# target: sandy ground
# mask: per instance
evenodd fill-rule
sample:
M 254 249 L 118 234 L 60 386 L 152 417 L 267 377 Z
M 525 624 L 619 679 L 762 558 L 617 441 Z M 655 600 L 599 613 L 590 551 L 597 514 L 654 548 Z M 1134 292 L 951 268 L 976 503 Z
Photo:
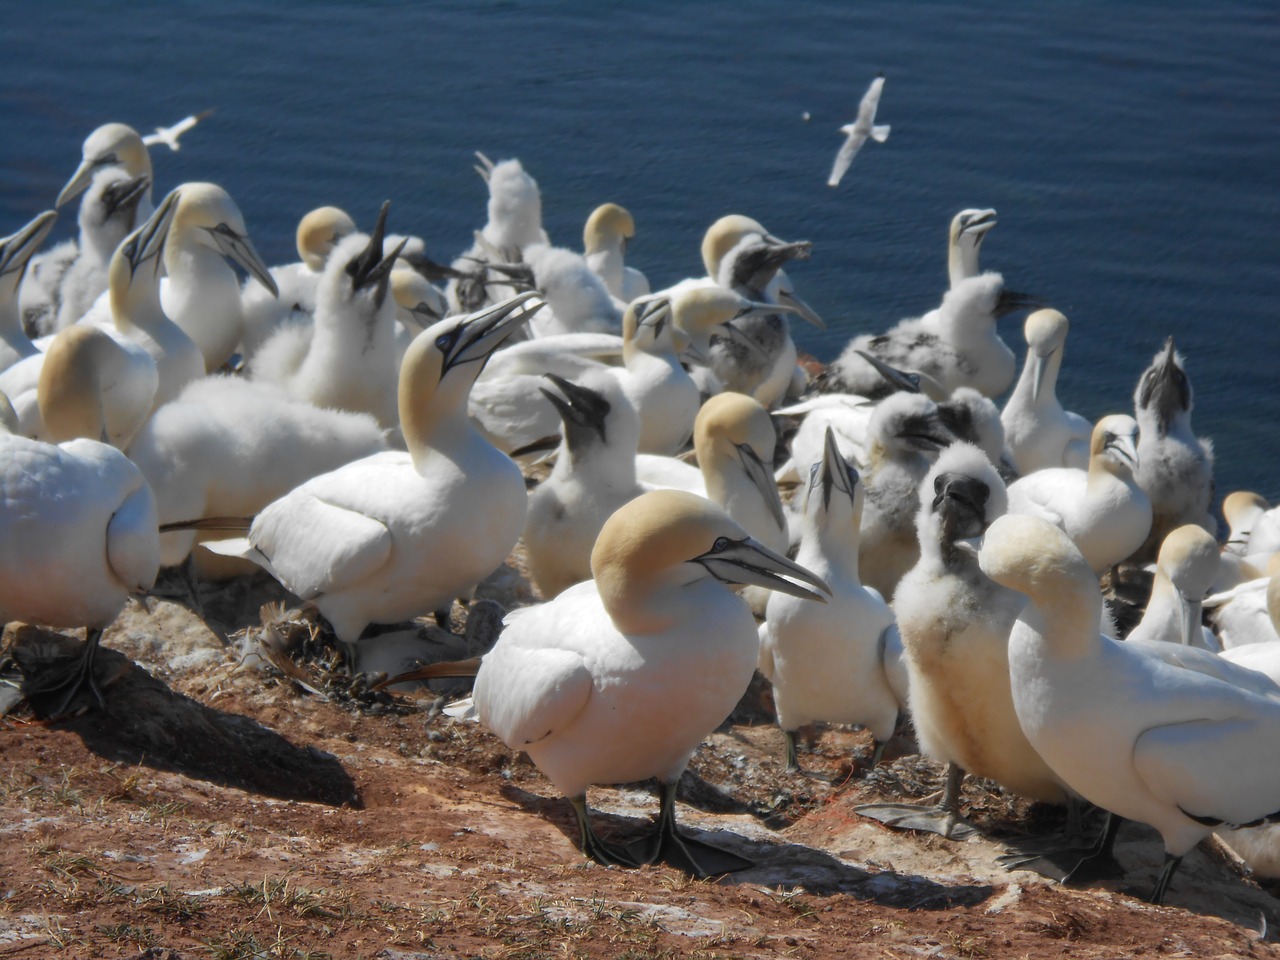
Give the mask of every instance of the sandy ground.
M 242 657 L 235 642 L 247 627 L 256 638 L 261 603 L 285 599 L 272 582 L 259 578 L 203 593 L 205 622 L 174 601 L 129 608 L 107 635 L 98 664 L 108 703 L 51 725 L 22 703 L 0 722 L 0 957 L 230 958 L 851 957 L 1280 957 L 1261 929 L 1280 930 L 1280 903 L 1212 849 L 1189 855 L 1163 908 L 1144 904 L 1163 856 L 1155 834 L 1127 826 L 1117 850 L 1127 877 L 1084 889 L 1065 888 L 1030 873 L 1008 873 L 994 860 L 1009 844 L 1062 826 L 1060 812 L 1011 801 L 982 783 L 967 786 L 964 800 L 983 836 L 964 842 L 893 831 L 852 811 L 858 803 L 924 796 L 940 784 L 941 769 L 908 753 L 910 741 L 895 739 L 886 764 L 868 772 L 869 738 L 858 731 L 822 730 L 801 762 L 826 780 L 782 773 L 780 733 L 766 722 L 768 690 L 754 691 L 729 723 L 701 747 L 682 785 L 681 821 L 758 860 L 758 866 L 715 882 L 693 880 L 669 867 L 607 868 L 582 860 L 569 808 L 529 763 L 475 724 L 442 714 L 437 693 L 375 694 L 326 665 L 320 644 L 306 638 L 295 648 L 297 680 Z M 602 834 L 638 837 L 656 803 L 639 787 L 593 791 Z M 469 639 L 426 627 L 385 643 L 383 660 L 466 655 Z M 529 601 L 530 589 L 516 569 L 508 566 L 480 591 L 507 604 Z M 13 626 L 8 632 L 32 673 L 49 635 Z M 285 622 L 275 633 L 294 640 L 310 637 L 306 622 Z M 493 624 L 472 624 L 471 644 L 482 643 Z

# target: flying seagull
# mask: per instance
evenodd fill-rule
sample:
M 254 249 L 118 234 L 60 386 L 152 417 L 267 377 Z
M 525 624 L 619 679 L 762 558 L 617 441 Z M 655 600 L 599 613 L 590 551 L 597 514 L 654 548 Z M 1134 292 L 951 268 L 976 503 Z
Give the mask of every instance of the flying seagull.
M 188 131 L 215 112 L 212 108 L 187 117 L 167 128 L 161 127 L 156 128 L 155 133 L 143 137 L 143 143 L 149 147 L 164 144 L 169 146 L 171 150 L 176 152 L 180 149 L 179 138 Z
M 839 128 L 848 137 L 836 157 L 827 185 L 835 188 L 848 169 L 858 151 L 869 136 L 877 142 L 884 142 L 889 137 L 890 125 L 874 125 L 874 119 L 885 81 L 884 74 L 880 73 L 873 80 L 860 103 L 856 120 Z

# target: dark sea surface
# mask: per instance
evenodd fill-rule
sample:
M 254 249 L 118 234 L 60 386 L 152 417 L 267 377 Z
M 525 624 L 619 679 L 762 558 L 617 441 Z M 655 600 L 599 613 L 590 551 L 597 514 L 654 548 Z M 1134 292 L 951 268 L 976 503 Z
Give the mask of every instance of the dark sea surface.
M 702 272 L 698 246 L 706 225 L 727 212 L 746 212 L 783 238 L 813 240 L 813 259 L 789 271 L 800 292 L 830 323 L 827 332 L 795 328 L 801 347 L 830 360 L 854 333 L 879 329 L 936 305 L 946 285 L 945 242 L 950 217 L 964 207 L 995 207 L 1000 221 L 983 246 L 983 265 L 1064 311 L 1072 324 L 1058 396 L 1088 418 L 1130 409 L 1138 375 L 1169 334 L 1176 336 L 1196 392 L 1195 428 L 1217 442 L 1219 493 L 1246 487 L 1280 500 L 1280 7 L 1273 3 L 826 3 L 749 1 L 718 4 L 452 3 L 268 6 L 260 3 L 24 4 L 7 11 L 0 37 L 0 232 L 8 233 L 51 202 L 77 165 L 83 138 L 102 121 L 122 120 L 144 132 L 210 106 L 219 111 L 173 152 L 154 150 L 158 194 L 186 180 L 218 181 L 235 196 L 268 263 L 292 261 L 296 219 L 314 205 L 337 203 L 368 226 L 383 198 L 392 199 L 391 229 L 421 234 L 438 260 L 458 254 L 485 220 L 485 188 L 471 168 L 473 150 L 520 158 L 542 187 L 546 228 L 555 243 L 580 249 L 582 223 L 594 205 L 611 199 L 630 208 L 639 227 L 628 256 L 658 286 Z M 894 127 L 888 143 L 866 145 L 838 190 L 824 185 L 844 124 L 877 70 L 888 75 L 878 120 Z M 1005 337 L 1022 354 L 1020 321 L 1011 321 Z M 68 210 L 54 237 L 74 233 L 74 212 Z

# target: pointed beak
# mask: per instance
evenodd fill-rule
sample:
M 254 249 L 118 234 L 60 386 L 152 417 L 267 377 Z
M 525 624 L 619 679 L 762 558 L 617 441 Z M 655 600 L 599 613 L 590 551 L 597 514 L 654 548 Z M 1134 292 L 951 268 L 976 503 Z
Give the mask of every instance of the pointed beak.
M 694 559 L 718 579 L 727 583 L 759 586 L 803 599 L 825 601 L 832 591 L 825 582 L 809 571 L 774 552 L 750 537 L 737 541 L 720 538 L 710 551 Z M 802 584 L 810 585 L 822 593 L 809 589 Z
M 346 269 L 352 278 L 353 288 L 358 290 L 377 285 L 376 302 L 379 307 L 385 298 L 391 272 L 399 255 L 407 244 L 408 238 L 403 239 L 391 253 L 384 256 L 384 241 L 390 201 L 385 201 L 382 206 L 374 229 L 364 250 L 352 260 Z
M 956 436 L 945 426 L 937 412 L 908 417 L 900 436 L 925 452 L 932 452 L 948 446 L 957 440 Z
M 560 392 L 539 387 L 539 391 L 554 405 L 565 426 L 566 436 L 574 447 L 579 440 L 599 438 L 600 442 L 606 442 L 606 419 L 611 410 L 609 402 L 598 392 L 574 383 L 555 374 L 543 374 Z
M 838 489 L 849 497 L 850 502 L 854 503 L 858 473 L 844 458 L 838 446 L 834 431 L 829 425 L 825 432 L 823 457 L 816 481 L 821 487 L 824 509 L 829 509 L 832 491 Z
M 797 314 L 810 324 L 822 330 L 826 330 L 826 325 L 823 319 L 801 298 L 792 290 L 783 290 L 778 293 L 780 303 L 774 306 L 773 312 L 792 312 Z
M 123 243 L 121 248 L 130 265 L 131 276 L 136 274 L 143 264 L 152 260 L 155 265 L 155 273 L 159 272 L 165 245 L 177 210 L 179 198 L 179 190 L 175 189 L 168 194 L 146 222 L 129 238 Z
M 1039 401 L 1049 366 L 1047 361 L 1050 355 L 1042 357 L 1038 354 L 1034 355 L 1032 361 L 1032 399 L 1033 405 Z
M 898 391 L 914 393 L 921 393 L 919 377 L 914 378 L 882 361 L 869 352 L 858 350 L 854 351 L 867 362 L 888 382 Z
M 642 305 L 636 317 L 637 326 L 646 325 L 653 328 L 655 338 L 660 335 L 664 324 L 671 320 L 672 306 L 669 298 L 660 296 L 652 299 Z
M 39 248 L 57 220 L 57 212 L 50 210 L 40 214 L 16 233 L 0 241 L 0 276 L 6 276 L 16 272 L 20 274 L 24 271 L 31 257 Z
M 268 268 L 256 251 L 247 235 L 240 235 L 225 224 L 221 224 L 216 228 L 207 228 L 212 236 L 219 251 L 226 257 L 238 265 L 253 277 L 275 297 L 279 297 L 278 287 Z
M 990 491 L 984 482 L 974 477 L 957 473 L 944 473 L 939 476 L 931 508 L 941 516 L 944 541 L 948 543 L 981 537 L 986 527 L 985 510 Z
M 986 209 L 976 213 L 962 229 L 961 233 L 978 238 L 978 240 L 997 224 L 997 215 L 995 209 Z
M 1201 622 L 1202 601 L 1189 599 L 1180 590 L 1176 590 L 1179 607 L 1179 625 L 1181 633 L 1181 643 L 1186 646 L 1196 646 L 1195 639 L 1200 630 Z
M 1132 471 L 1136 472 L 1138 468 L 1138 452 L 1135 438 L 1127 435 L 1113 437 L 1105 446 L 1115 451 L 1124 460 L 1129 464 Z
M 526 292 L 511 298 L 498 305 L 471 315 L 462 321 L 453 331 L 452 342 L 446 349 L 443 367 L 444 373 L 456 366 L 478 360 L 486 360 L 494 350 L 544 305 L 540 300 L 526 309 L 519 309 L 537 297 L 536 292 Z
M 59 193 L 54 206 L 59 208 L 81 194 L 92 182 L 93 173 L 101 164 L 86 158 L 81 163 L 71 178 Z
M 778 488 L 771 471 L 762 461 L 750 444 L 734 444 L 741 465 L 750 481 L 759 491 L 774 520 L 780 529 L 786 531 L 787 525 Z
M 130 180 L 122 181 L 110 185 L 103 195 L 103 201 L 109 217 L 114 216 L 117 212 L 134 209 L 150 187 L 152 182 L 151 177 L 144 174 Z

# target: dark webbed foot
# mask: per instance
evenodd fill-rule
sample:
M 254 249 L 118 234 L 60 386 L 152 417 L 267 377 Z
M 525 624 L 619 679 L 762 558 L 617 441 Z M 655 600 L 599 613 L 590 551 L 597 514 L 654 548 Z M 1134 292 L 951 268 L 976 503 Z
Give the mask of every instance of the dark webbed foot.
M 1106 821 L 1095 842 L 1087 847 L 1065 847 L 1034 853 L 1016 853 L 1002 856 L 996 859 L 1009 870 L 1030 870 L 1063 883 L 1086 883 L 1122 877 L 1125 873 L 1114 857 L 1113 846 L 1122 819 L 1108 812 Z
M 47 715 L 49 719 L 56 720 L 66 716 L 71 705 L 82 690 L 87 688 L 93 695 L 100 709 L 105 707 L 105 699 L 93 676 L 93 669 L 96 651 L 103 632 L 100 628 L 86 631 L 86 641 L 83 652 L 77 661 L 73 670 L 66 676 L 42 687 L 25 689 L 25 694 L 29 699 L 66 690 L 65 694 L 54 709 Z
M 656 830 L 650 837 L 630 845 L 628 853 L 646 863 L 661 862 L 701 879 L 750 868 L 755 862 L 712 844 L 694 838 L 680 831 L 676 825 L 674 812 L 677 783 L 663 783 L 661 787 L 661 804 Z
M 960 791 L 965 771 L 953 762 L 948 767 L 943 799 L 939 805 L 895 803 L 865 804 L 853 808 L 856 813 L 876 820 L 896 829 L 920 830 L 934 833 L 953 840 L 965 840 L 977 834 L 977 829 L 959 814 Z
M 634 857 L 625 846 L 604 841 L 597 836 L 590 825 L 584 796 L 568 798 L 573 808 L 580 831 L 580 850 L 590 859 L 607 866 L 637 867 L 648 861 Z

